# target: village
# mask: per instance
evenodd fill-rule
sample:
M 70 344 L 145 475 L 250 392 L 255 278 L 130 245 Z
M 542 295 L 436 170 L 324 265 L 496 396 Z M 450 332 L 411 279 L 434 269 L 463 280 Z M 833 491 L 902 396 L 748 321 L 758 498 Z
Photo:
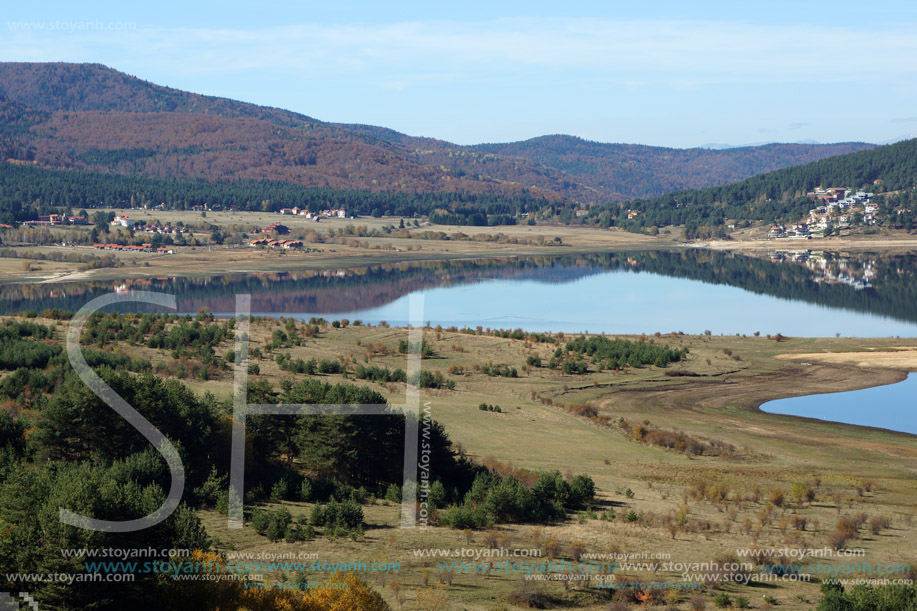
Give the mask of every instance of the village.
M 808 239 L 827 236 L 834 228 L 841 229 L 856 226 L 870 226 L 876 223 L 875 215 L 878 211 L 878 204 L 871 203 L 874 193 L 862 191 L 855 192 L 847 188 L 834 187 L 825 189 L 819 188 L 806 194 L 815 200 L 817 206 L 809 210 L 807 219 L 789 227 L 782 225 L 773 225 L 768 233 L 768 238 L 787 238 Z

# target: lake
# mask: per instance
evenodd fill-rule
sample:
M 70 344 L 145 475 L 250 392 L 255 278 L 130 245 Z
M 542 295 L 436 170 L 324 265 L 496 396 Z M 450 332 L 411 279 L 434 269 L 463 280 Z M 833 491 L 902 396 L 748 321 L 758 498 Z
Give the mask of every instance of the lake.
M 411 296 L 423 295 L 423 321 L 433 325 L 523 329 L 537 331 L 631 334 L 679 331 L 694 334 L 777 334 L 801 336 L 917 337 L 917 257 L 913 255 L 852 257 L 830 253 L 775 253 L 759 258 L 720 252 L 691 250 L 670 252 L 635 252 L 389 264 L 328 271 L 235 274 L 217 277 L 171 278 L 54 284 L 12 284 L 0 286 L 0 313 L 57 308 L 76 310 L 97 296 L 140 289 L 175 294 L 181 313 L 194 313 L 202 309 L 225 315 L 234 313 L 236 294 L 251 294 L 253 315 L 360 319 L 368 323 L 407 324 Z M 765 411 L 827 419 L 917 433 L 913 408 L 917 382 L 914 375 L 905 382 L 887 387 L 844 393 L 789 399 L 764 404 Z M 116 308 L 125 311 L 148 309 L 140 304 L 125 304 Z
M 134 289 L 167 292 L 176 295 L 180 312 L 193 313 L 203 308 L 221 314 L 233 314 L 236 294 L 251 294 L 253 314 L 358 319 L 373 323 L 405 324 L 408 319 L 408 302 L 413 294 L 424 296 L 423 320 L 435 325 L 504 328 L 520 327 L 528 330 L 625 334 L 682 331 L 686 333 L 743 334 L 762 333 L 801 336 L 917 337 L 917 261 L 914 256 L 849 258 L 829 253 L 774 253 L 767 259 L 717 252 L 695 250 L 674 252 L 632 252 L 560 257 L 529 257 L 380 265 L 352 269 L 262 274 L 238 274 L 209 278 L 169 278 L 111 282 L 0 286 L 0 313 L 59 307 L 75 311 L 95 296 Z
M 917 375 L 911 373 L 905 381 L 894 384 L 853 391 L 788 398 L 767 402 L 760 406 L 761 410 L 771 414 L 792 415 L 888 429 L 917 435 Z

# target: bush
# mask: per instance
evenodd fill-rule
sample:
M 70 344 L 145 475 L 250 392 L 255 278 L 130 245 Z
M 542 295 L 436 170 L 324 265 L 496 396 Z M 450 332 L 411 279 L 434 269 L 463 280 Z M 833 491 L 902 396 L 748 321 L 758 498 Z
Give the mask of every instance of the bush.
M 348 499 L 342 502 L 332 501 L 324 505 L 320 504 L 313 507 L 310 519 L 311 524 L 318 526 L 322 526 L 335 528 L 339 528 L 347 530 L 355 528 L 362 524 L 364 519 L 363 510 L 357 502 Z
M 432 507 L 437 508 L 444 507 L 447 503 L 447 495 L 443 483 L 439 480 L 434 481 L 429 490 L 428 501 Z
M 570 503 L 576 505 L 584 505 L 593 501 L 595 496 L 595 484 L 591 477 L 585 474 L 581 474 L 574 477 L 570 486 L 571 490 Z
M 401 502 L 402 498 L 402 494 L 401 487 L 396 484 L 392 483 L 387 488 L 385 494 L 385 500 L 392 502 Z
M 527 608 L 542 609 L 547 608 L 549 602 L 549 597 L 540 590 L 536 581 L 521 579 L 516 584 L 507 596 L 507 601 L 516 606 Z
M 285 478 L 281 478 L 272 486 L 270 494 L 270 500 L 276 502 L 287 499 L 289 492 L 289 481 Z
M 587 374 L 588 368 L 585 362 L 580 360 L 575 361 L 564 361 L 561 366 L 563 373 L 570 375 L 582 375 Z
M 493 525 L 493 520 L 486 510 L 481 506 L 474 507 L 470 502 L 463 505 L 455 505 L 451 507 L 446 511 L 439 515 L 439 524 L 460 530 L 471 529 L 487 528 Z
M 817 607 L 817 611 L 917 611 L 917 587 L 910 585 L 857 585 L 846 593 L 841 589 L 832 589 L 824 593 Z
M 251 524 L 255 531 L 273 541 L 278 541 L 284 538 L 292 521 L 292 516 L 285 508 L 274 512 L 255 509 L 252 514 L 252 520 Z
M 308 502 L 312 500 L 312 496 L 313 492 L 312 487 L 312 482 L 307 478 L 303 480 L 300 489 L 300 500 L 304 502 Z

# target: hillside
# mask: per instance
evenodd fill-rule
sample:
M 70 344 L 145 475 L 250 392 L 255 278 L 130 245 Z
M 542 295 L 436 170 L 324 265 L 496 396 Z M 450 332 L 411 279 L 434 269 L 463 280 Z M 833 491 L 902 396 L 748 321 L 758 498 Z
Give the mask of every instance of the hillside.
M 878 216 L 897 228 L 911 228 L 914 223 L 913 206 L 917 184 L 917 138 L 755 176 L 733 184 L 709 188 L 677 191 L 652 199 L 638 199 L 593 210 L 589 220 L 597 223 L 639 230 L 653 226 L 682 225 L 690 227 L 706 226 L 711 227 L 722 226 L 725 219 L 774 222 L 790 222 L 799 220 L 813 205 L 813 200 L 806 195 L 817 187 L 841 187 L 859 189 L 880 194 Z M 639 210 L 638 214 L 628 214 L 627 210 Z
M 378 191 L 462 192 L 513 197 L 528 192 L 524 186 L 488 176 L 454 177 L 442 168 L 423 165 L 398 146 L 376 138 L 287 111 L 161 87 L 99 65 L 3 63 L 0 67 L 0 149 L 6 158 L 33 160 L 45 166 L 164 178 L 178 178 L 274 180 L 308 187 Z M 552 200 L 564 199 L 559 193 L 538 193 Z
M 523 158 L 565 171 L 579 182 L 600 192 L 619 194 L 627 199 L 661 195 L 679 189 L 703 187 L 734 182 L 755 175 L 791 166 L 797 166 L 825 158 L 871 148 L 873 145 L 862 143 L 840 143 L 823 145 L 801 144 L 771 144 L 715 150 L 700 148 L 678 149 L 629 144 L 615 144 L 594 142 L 571 136 L 551 135 L 514 143 L 477 145 L 473 150 Z
M 601 203 L 657 195 L 672 189 L 718 185 L 763 172 L 872 146 L 854 143 L 831 145 L 771 145 L 719 151 L 594 143 L 566 136 L 549 136 L 518 143 L 462 146 L 435 139 L 413 137 L 381 127 L 327 123 L 302 114 L 159 86 L 97 64 L 45 63 L 1 63 L 0 68 L 0 155 L 5 159 L 32 161 L 50 167 L 175 179 L 282 181 L 306 187 L 411 193 L 462 193 L 508 197 L 531 196 L 557 202 Z

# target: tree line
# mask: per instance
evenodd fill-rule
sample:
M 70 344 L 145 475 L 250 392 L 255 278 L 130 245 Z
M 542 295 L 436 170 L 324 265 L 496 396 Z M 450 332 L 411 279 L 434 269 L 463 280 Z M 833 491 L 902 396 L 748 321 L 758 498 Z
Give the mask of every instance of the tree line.
M 163 203 L 175 209 L 186 210 L 193 207 L 218 204 L 224 208 L 235 207 L 239 210 L 276 212 L 283 208 L 299 207 L 315 212 L 325 209 L 345 209 L 349 215 L 413 217 L 417 215 L 425 216 L 439 209 L 449 224 L 497 224 L 494 219 L 506 221 L 524 212 L 537 210 L 546 204 L 544 199 L 529 195 L 503 196 L 462 192 L 432 193 L 375 192 L 344 189 L 310 188 L 284 182 L 247 180 L 210 182 L 205 180 L 171 180 L 83 171 L 55 170 L 9 163 L 0 163 L 0 223 L 11 223 L 37 219 L 38 215 L 105 207 L 125 208 L 143 204 L 154 206 Z M 449 215 L 462 219 L 465 223 L 449 222 Z

